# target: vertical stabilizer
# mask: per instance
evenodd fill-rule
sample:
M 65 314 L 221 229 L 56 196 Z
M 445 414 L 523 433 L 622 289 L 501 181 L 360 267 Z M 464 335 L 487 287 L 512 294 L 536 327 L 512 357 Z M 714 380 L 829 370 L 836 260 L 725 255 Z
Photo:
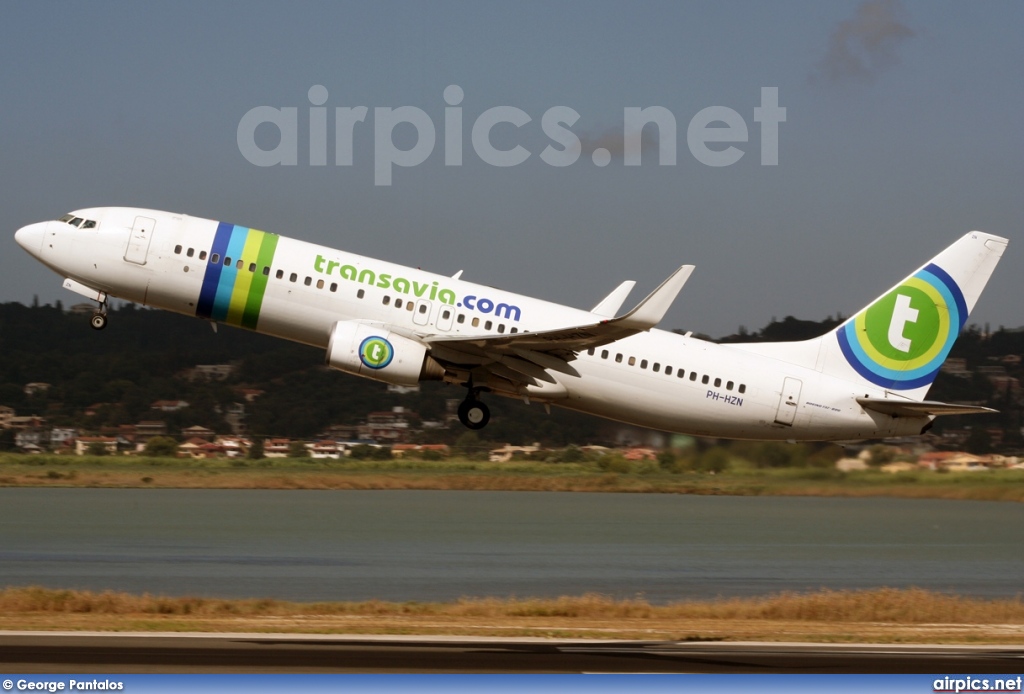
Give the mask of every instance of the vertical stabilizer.
M 822 370 L 830 375 L 871 384 L 916 400 L 923 399 L 982 292 L 1008 243 L 1007 239 L 976 231 L 971 231 L 822 339 L 827 350 Z

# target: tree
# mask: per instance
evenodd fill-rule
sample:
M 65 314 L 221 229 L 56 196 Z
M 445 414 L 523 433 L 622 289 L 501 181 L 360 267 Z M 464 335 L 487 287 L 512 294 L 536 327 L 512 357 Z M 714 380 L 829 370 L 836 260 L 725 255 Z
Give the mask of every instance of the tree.
M 175 439 L 168 437 L 156 436 L 147 441 L 144 448 L 144 454 L 148 456 L 159 457 L 173 457 L 177 455 L 178 451 L 178 444 Z
M 255 438 L 248 450 L 246 456 L 248 459 L 257 460 L 265 458 L 263 438 Z
M 288 457 L 299 459 L 309 457 L 309 452 L 304 443 L 304 442 L 296 440 L 291 442 L 289 446 Z
M 86 454 L 92 456 L 102 456 L 107 455 L 108 451 L 105 443 L 101 441 L 94 441 L 89 443 L 86 449 Z

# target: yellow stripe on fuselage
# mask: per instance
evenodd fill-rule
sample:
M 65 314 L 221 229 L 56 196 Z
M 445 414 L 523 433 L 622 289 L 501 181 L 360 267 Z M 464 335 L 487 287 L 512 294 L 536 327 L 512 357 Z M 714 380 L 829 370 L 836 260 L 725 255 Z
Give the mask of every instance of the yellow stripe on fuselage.
M 242 255 L 243 267 L 238 270 L 228 309 L 227 320 L 228 324 L 240 325 L 243 316 L 254 274 L 248 270 L 248 264 L 257 262 L 260 247 L 266 232 L 250 229 L 243 248 Z M 256 268 L 256 272 L 260 272 L 262 268 Z

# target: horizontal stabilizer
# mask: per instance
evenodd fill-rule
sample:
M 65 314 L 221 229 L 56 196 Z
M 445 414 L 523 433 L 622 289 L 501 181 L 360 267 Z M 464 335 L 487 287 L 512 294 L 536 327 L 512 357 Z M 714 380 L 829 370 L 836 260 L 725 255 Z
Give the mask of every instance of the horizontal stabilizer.
M 857 402 L 867 409 L 891 416 L 899 416 L 914 417 L 948 415 L 994 413 L 998 411 L 985 407 L 941 402 L 937 401 L 915 401 L 880 398 L 863 397 L 857 398 Z

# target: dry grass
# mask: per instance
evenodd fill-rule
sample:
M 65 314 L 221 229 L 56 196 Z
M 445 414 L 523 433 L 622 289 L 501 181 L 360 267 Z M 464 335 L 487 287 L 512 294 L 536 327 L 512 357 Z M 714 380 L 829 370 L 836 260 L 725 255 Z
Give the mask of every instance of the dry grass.
M 654 606 L 642 599 L 615 600 L 599 595 L 545 599 L 463 599 L 453 603 L 394 603 L 378 601 L 351 603 L 300 603 L 272 600 L 232 600 L 59 590 L 31 587 L 0 590 L 0 629 L 27 629 L 209 631 L 507 635 L 733 640 L 745 640 L 1024 643 L 1024 604 L 1020 599 L 980 600 L 918 590 L 823 591 L 806 594 L 782 594 L 757 598 L 693 601 Z

